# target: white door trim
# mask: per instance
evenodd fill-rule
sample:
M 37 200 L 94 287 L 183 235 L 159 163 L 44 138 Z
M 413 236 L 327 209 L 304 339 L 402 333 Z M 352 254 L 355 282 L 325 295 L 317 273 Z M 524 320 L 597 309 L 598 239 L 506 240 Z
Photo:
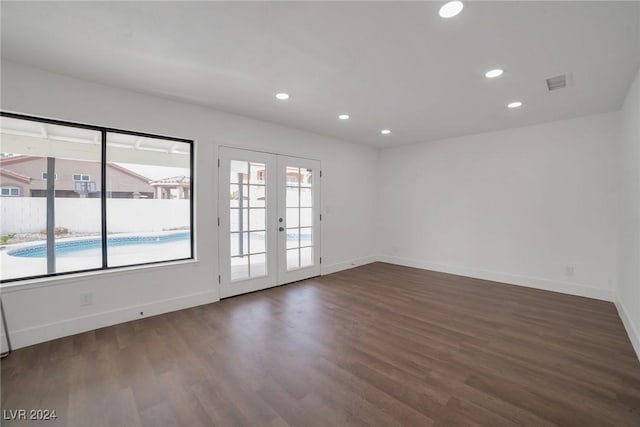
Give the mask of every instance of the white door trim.
M 218 202 L 217 207 L 218 219 L 218 263 L 220 298 L 223 298 L 264 289 L 320 275 L 321 267 L 321 185 L 320 161 L 316 160 L 280 154 L 257 149 L 233 147 L 221 145 L 218 150 Z M 230 159 L 261 162 L 267 166 L 267 183 L 266 188 L 267 210 L 266 226 L 267 264 L 267 276 L 231 282 L 230 274 L 230 231 L 229 171 Z M 314 265 L 288 272 L 286 270 L 286 232 L 280 234 L 278 218 L 286 218 L 286 192 L 285 188 L 286 174 L 280 172 L 280 163 L 286 163 L 285 159 L 300 167 L 306 167 L 313 170 L 313 252 Z

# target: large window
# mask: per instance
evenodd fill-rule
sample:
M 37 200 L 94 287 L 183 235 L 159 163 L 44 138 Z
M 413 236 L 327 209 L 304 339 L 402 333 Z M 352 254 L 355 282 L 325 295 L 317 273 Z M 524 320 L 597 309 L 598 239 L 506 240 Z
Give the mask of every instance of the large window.
M 0 198 L 0 278 L 2 282 L 76 272 L 193 258 L 192 216 L 192 141 L 60 122 L 2 113 L 0 128 L 0 187 L 4 197 Z
M 190 143 L 172 140 L 137 136 L 123 133 L 107 132 L 106 139 L 107 215 L 107 261 L 109 267 L 162 261 L 168 259 L 182 259 L 191 257 L 191 198 Z

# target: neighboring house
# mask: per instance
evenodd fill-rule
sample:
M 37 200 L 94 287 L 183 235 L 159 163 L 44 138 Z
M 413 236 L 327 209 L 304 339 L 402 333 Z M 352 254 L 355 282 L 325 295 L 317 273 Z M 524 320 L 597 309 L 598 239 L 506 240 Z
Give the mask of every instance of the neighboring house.
M 2 196 L 37 197 L 46 197 L 47 169 L 47 158 L 20 155 L 0 158 L 0 190 Z M 70 198 L 84 197 L 89 198 L 95 198 L 100 197 L 101 180 L 101 168 L 99 162 L 95 162 L 63 159 L 57 158 L 55 162 L 55 197 Z M 150 184 L 151 180 L 117 164 L 107 164 L 107 198 L 155 198 L 156 188 Z
M 295 185 L 301 182 L 310 183 L 310 169 L 308 174 L 306 174 L 290 171 L 286 171 L 286 181 L 287 185 Z M 251 184 L 264 184 L 266 177 L 266 169 L 261 169 L 256 171 L 256 178 L 258 182 Z M 241 181 L 248 185 L 250 177 L 248 173 L 239 173 Z
M 188 199 L 191 197 L 190 192 L 190 177 L 184 176 L 176 176 L 158 180 L 154 180 L 149 182 L 151 186 L 155 189 L 156 195 L 155 197 L 159 199 Z

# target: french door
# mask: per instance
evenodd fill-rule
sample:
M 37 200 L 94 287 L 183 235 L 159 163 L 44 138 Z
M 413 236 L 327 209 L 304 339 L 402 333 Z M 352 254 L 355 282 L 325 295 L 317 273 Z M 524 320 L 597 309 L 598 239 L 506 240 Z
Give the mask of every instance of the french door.
M 254 151 L 221 147 L 219 169 L 219 242 L 220 286 L 221 298 L 254 291 L 319 275 L 320 269 L 320 165 L 317 161 Z

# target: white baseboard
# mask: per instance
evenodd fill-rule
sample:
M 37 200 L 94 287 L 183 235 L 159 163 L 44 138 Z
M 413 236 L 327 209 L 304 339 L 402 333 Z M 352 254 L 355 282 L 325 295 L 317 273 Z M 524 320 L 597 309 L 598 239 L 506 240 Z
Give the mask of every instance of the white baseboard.
M 80 317 L 73 318 L 19 330 L 10 331 L 10 337 L 12 349 L 16 349 L 43 342 L 129 321 L 210 303 L 218 301 L 218 294 L 215 290 L 197 293 L 164 300 L 126 307 L 125 308 L 102 312 Z M 145 315 L 140 315 L 141 311 Z
M 371 263 L 377 261 L 378 257 L 374 256 L 368 256 L 344 262 L 336 263 L 328 265 L 323 265 L 321 271 L 321 275 L 326 275 L 356 267 Z
M 59 338 L 97 329 L 133 320 L 219 301 L 218 294 L 215 290 L 198 293 L 182 296 L 165 300 L 130 306 L 113 310 L 63 320 L 17 330 L 10 330 L 10 337 L 12 350 Z M 377 261 L 375 256 L 370 256 L 339 263 L 323 266 L 321 274 L 325 275 Z M 139 312 L 145 312 L 142 317 Z
M 434 263 L 430 262 L 398 257 L 388 256 L 383 255 L 378 257 L 378 261 L 394 264 L 423 269 L 470 277 L 545 290 L 613 302 L 615 294 L 613 290 L 603 289 L 577 283 L 557 281 L 532 277 L 516 275 L 505 273 L 472 269 Z
M 10 331 L 11 346 L 15 349 L 63 337 L 133 320 L 210 303 L 218 301 L 218 294 L 215 290 L 197 293 L 123 308 L 64 320 L 28 328 Z M 476 270 L 444 265 L 404 258 L 388 256 L 368 256 L 344 262 L 323 265 L 321 274 L 325 275 L 378 261 L 488 280 L 581 296 L 610 301 L 614 301 L 614 291 L 596 288 L 585 285 L 515 275 L 504 273 Z M 636 351 L 640 355 L 640 336 L 630 320 L 622 304 L 616 301 L 616 305 Z M 141 310 L 145 315 L 140 315 Z
M 629 314 L 624 305 L 620 300 L 616 298 L 615 303 L 617 310 L 632 344 L 638 358 L 640 361 L 640 332 L 636 328 L 629 315 Z

